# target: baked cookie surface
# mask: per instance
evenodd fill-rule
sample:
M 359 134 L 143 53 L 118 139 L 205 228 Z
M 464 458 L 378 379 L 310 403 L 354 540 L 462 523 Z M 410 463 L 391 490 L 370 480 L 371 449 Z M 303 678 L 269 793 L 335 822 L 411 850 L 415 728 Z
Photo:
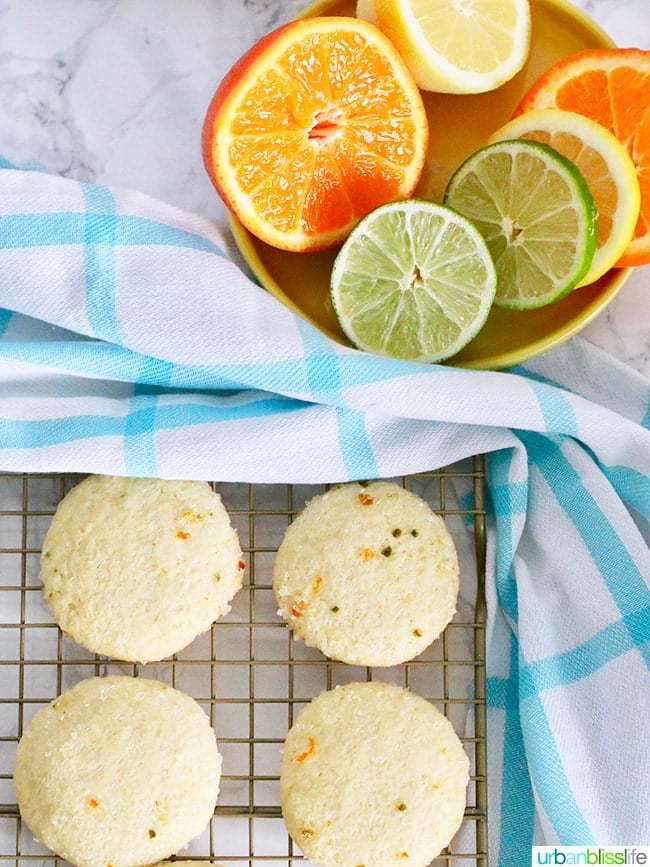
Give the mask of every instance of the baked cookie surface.
M 70 491 L 59 504 L 46 535 L 41 558 L 41 576 L 45 598 L 57 624 L 78 643 L 93 652 L 122 660 L 145 663 L 159 660 L 178 652 L 230 610 L 229 602 L 241 586 L 244 566 L 238 537 L 219 495 L 206 482 L 165 480 L 91 475 Z
M 313 498 L 288 527 L 273 564 L 273 585 L 280 612 L 292 630 L 309 646 L 316 647 L 328 657 L 354 665 L 393 666 L 416 657 L 440 635 L 455 613 L 459 587 L 459 568 L 456 547 L 443 519 L 420 497 L 392 482 L 379 481 L 364 485 L 355 483 L 341 485 Z
M 20 814 L 36 838 L 75 867 L 96 867 L 110 864 L 114 867 L 136 867 L 168 857 L 202 833 L 213 814 L 219 790 L 221 762 L 215 735 L 205 711 L 189 696 L 158 681 L 122 676 L 85 679 L 37 712 L 25 730 L 17 748 L 14 781 Z
M 465 807 L 470 761 L 450 722 L 430 702 L 400 687 L 378 682 L 348 684 L 323 693 L 301 710 L 287 736 L 282 754 L 280 786 L 282 810 L 288 832 L 307 858 L 322 867 L 353 867 L 379 865 L 383 867 L 426 867 L 450 841 L 461 823 Z

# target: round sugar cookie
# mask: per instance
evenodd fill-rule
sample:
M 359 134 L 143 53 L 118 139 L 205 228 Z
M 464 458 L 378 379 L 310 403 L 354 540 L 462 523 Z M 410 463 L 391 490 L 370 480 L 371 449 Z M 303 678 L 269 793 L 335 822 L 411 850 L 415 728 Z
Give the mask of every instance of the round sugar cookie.
M 428 701 L 398 686 L 375 682 L 350 684 L 322 693 L 300 712 L 286 738 L 281 761 L 280 789 L 282 812 L 289 833 L 306 857 L 321 867 L 353 867 L 359 865 L 390 867 L 423 867 L 430 864 L 456 833 L 464 815 L 470 762 L 450 722 Z
M 229 602 L 241 586 L 244 566 L 239 540 L 219 495 L 206 482 L 150 479 L 94 475 L 86 478 L 66 495 L 55 512 L 43 544 L 40 568 L 44 594 L 56 623 L 78 643 L 93 652 L 117 659 L 143 663 L 162 659 L 184 648 L 198 635 L 206 631 L 214 621 L 230 610 Z
M 416 657 L 437 638 L 455 614 L 459 585 L 459 569 L 456 548 L 443 519 L 420 497 L 392 482 L 378 481 L 364 485 L 355 483 L 341 485 L 313 498 L 288 527 L 273 565 L 273 586 L 281 615 L 308 646 L 316 647 L 328 657 L 354 665 L 392 666 Z
M 58 855 L 77 867 L 136 867 L 167 858 L 202 833 L 213 814 L 219 790 L 221 762 L 215 735 L 205 712 L 193 698 L 156 680 L 123 676 L 85 679 L 35 714 L 17 746 L 14 777 L 17 801 L 22 817 L 36 838 Z

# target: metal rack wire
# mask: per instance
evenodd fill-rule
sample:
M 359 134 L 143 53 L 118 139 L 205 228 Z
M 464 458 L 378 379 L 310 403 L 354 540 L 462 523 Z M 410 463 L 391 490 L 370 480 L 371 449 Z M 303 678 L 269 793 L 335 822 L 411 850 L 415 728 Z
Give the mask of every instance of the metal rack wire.
M 463 604 L 442 637 L 417 659 L 392 669 L 356 668 L 328 660 L 296 639 L 278 615 L 271 585 L 271 563 L 288 524 L 310 498 L 327 486 L 215 484 L 239 534 L 247 562 L 247 579 L 229 614 L 175 657 L 157 664 L 137 665 L 119 663 L 84 651 L 54 625 L 40 593 L 39 562 L 42 540 L 59 501 L 81 476 L 54 474 L 0 474 L 0 865 L 64 864 L 35 840 L 19 816 L 11 775 L 16 745 L 27 723 L 38 709 L 84 677 L 120 672 L 157 678 L 189 693 L 204 707 L 214 725 L 224 762 L 221 791 L 213 819 L 202 837 L 192 843 L 181 857 L 229 865 L 273 863 L 283 867 L 304 860 L 285 831 L 279 804 L 280 748 L 298 710 L 321 691 L 352 680 L 383 679 L 408 687 L 434 702 L 453 722 L 471 758 L 472 772 L 462 830 L 434 863 L 487 866 L 487 824 L 484 623 L 485 512 L 483 498 L 484 467 L 481 457 L 441 470 L 395 479 L 424 497 L 446 521 L 459 549 Z

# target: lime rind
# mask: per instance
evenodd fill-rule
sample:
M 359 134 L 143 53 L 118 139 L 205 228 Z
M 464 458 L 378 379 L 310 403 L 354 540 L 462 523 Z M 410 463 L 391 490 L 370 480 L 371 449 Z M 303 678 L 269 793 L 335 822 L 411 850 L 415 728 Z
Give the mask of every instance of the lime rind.
M 497 289 L 494 301 L 495 306 L 520 310 L 540 307 L 559 299 L 579 285 L 589 270 L 596 250 L 597 226 L 597 209 L 586 181 L 573 163 L 550 146 L 532 141 L 516 139 L 489 144 L 470 155 L 451 177 L 444 195 L 444 203 L 458 210 L 476 226 L 485 239 L 497 269 Z
M 337 255 L 331 274 L 331 300 L 342 330 L 357 348 L 376 354 L 411 360 L 438 362 L 452 357 L 473 339 L 485 323 L 496 293 L 496 271 L 486 243 L 478 230 L 464 217 L 445 205 L 418 199 L 410 199 L 380 206 L 364 218 L 353 230 Z
M 597 247 L 590 269 L 579 285 L 592 284 L 615 265 L 633 238 L 640 208 L 640 187 L 634 163 L 623 144 L 606 127 L 579 113 L 553 108 L 537 108 L 518 115 L 490 136 L 490 142 L 505 139 L 524 139 L 538 141 L 554 147 L 578 167 L 588 184 L 598 208 L 598 228 Z

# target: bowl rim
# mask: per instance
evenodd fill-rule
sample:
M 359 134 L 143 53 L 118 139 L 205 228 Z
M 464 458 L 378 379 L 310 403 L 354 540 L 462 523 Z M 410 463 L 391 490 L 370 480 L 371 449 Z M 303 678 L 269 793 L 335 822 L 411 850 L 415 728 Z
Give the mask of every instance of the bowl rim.
M 479 359 L 459 359 L 453 357 L 440 363 L 444 365 L 470 369 L 498 370 L 514 366 L 537 357 L 572 338 L 590 324 L 611 302 L 620 291 L 632 272 L 633 268 L 610 269 L 607 288 L 588 304 L 578 317 L 519 348 L 484 356 Z M 265 290 L 289 309 L 337 344 L 354 348 L 348 339 L 317 321 L 292 300 L 264 264 L 255 247 L 254 239 L 234 215 L 228 211 L 227 218 L 234 241 L 242 257 L 254 278 Z M 573 20 L 604 48 L 615 48 L 616 44 L 610 35 L 584 11 L 567 0 L 534 0 Z M 319 15 L 334 6 L 335 0 L 315 0 L 294 16 L 293 20 Z

